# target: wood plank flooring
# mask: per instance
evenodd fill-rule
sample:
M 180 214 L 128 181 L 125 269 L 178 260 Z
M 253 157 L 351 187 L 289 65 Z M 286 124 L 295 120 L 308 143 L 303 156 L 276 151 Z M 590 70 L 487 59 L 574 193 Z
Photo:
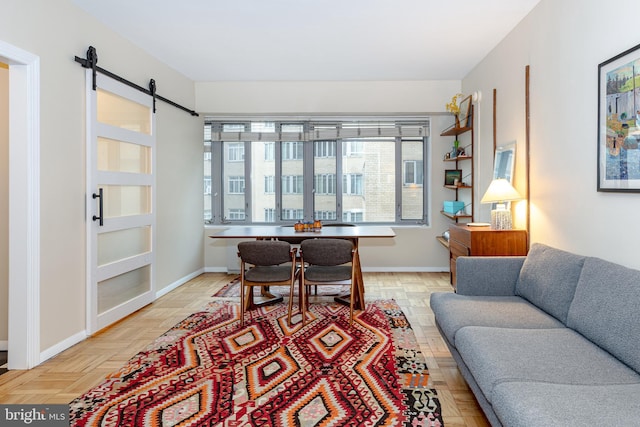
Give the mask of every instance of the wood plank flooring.
M 221 273 L 206 273 L 192 280 L 128 317 L 80 343 L 29 371 L 10 371 L 0 376 L 0 403 L 18 403 L 43 404 L 68 403 L 102 381 L 106 375 L 120 368 L 133 356 L 179 321 L 206 305 L 214 293 L 235 277 Z M 433 315 L 429 307 L 430 293 L 451 290 L 448 273 L 364 273 L 366 288 L 366 299 L 395 299 L 402 308 L 413 328 L 421 348 L 426 358 L 430 373 L 430 386 L 437 389 L 442 408 L 445 427 L 474 427 L 489 426 L 473 395 L 468 388 L 434 324 Z

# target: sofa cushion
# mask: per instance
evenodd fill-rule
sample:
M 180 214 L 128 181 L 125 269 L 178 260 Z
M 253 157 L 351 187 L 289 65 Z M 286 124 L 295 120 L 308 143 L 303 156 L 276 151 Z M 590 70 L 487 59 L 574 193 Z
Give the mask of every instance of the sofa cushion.
M 510 328 L 561 328 L 565 326 L 553 317 L 547 314 L 520 297 L 512 296 L 497 297 L 493 296 L 471 296 L 448 293 L 433 293 L 430 299 L 430 306 L 436 317 L 439 326 L 449 342 L 455 346 L 455 334 L 461 328 L 467 326 L 490 326 Z
M 640 373 L 640 271 L 631 269 L 597 258 L 588 258 L 585 262 L 582 273 L 568 317 L 568 325 L 636 370 Z
M 584 385 L 640 383 L 640 375 L 576 332 L 567 328 L 545 329 L 516 329 L 470 326 L 459 329 L 456 335 L 456 348 L 487 399 L 493 405 L 493 390 L 498 383 L 513 381 L 526 381 Z
M 463 295 L 504 296 L 515 296 L 515 286 L 523 264 L 526 259 L 524 256 L 502 256 L 498 257 L 482 256 L 462 256 L 457 258 L 456 263 L 456 293 Z
M 581 272 L 585 257 L 550 247 L 536 242 L 531 248 L 521 270 L 516 286 L 516 294 L 523 297 L 548 313 L 552 315 L 565 324 L 567 316 Z
M 602 426 L 637 427 L 640 415 L 640 384 L 612 385 L 574 385 L 522 382 L 505 382 L 496 386 L 494 392 L 493 409 L 503 425 L 517 427 L 561 426 L 584 427 Z

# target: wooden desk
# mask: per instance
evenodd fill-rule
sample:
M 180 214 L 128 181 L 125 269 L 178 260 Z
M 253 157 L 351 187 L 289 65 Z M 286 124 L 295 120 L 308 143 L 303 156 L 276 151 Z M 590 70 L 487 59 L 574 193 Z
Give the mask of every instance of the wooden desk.
M 460 224 L 449 227 L 449 240 L 451 283 L 455 290 L 456 284 L 456 259 L 460 256 L 507 256 L 526 255 L 528 247 L 527 241 L 528 237 L 526 230 L 492 230 L 489 226 L 479 227 L 470 227 L 464 224 Z
M 312 231 L 296 232 L 293 227 L 277 226 L 233 226 L 215 233 L 209 236 L 211 238 L 247 238 L 262 239 L 285 238 L 339 238 L 351 240 L 356 248 L 358 247 L 358 242 L 360 238 L 390 238 L 395 237 L 395 233 L 391 227 L 385 226 L 331 226 L 323 227 L 317 231 Z M 355 300 L 354 309 L 363 310 L 365 306 L 364 301 L 364 284 L 360 262 L 359 251 L 357 251 L 355 260 L 356 266 L 356 287 L 358 290 Z M 341 297 L 336 297 L 336 301 L 344 303 L 346 298 L 347 305 L 349 302 L 348 297 Z M 276 302 L 270 299 L 270 303 Z
M 285 226 L 232 226 L 208 236 L 212 238 L 287 238 L 342 238 L 356 240 L 360 238 L 386 238 L 395 237 L 395 233 L 391 227 L 383 226 L 329 226 L 323 227 L 318 231 L 312 231 L 296 232 L 293 227 Z

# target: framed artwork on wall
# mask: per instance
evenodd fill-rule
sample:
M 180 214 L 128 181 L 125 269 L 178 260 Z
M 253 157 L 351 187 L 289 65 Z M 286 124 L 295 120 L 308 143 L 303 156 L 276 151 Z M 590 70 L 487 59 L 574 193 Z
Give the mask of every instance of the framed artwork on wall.
M 453 185 L 457 185 L 462 182 L 462 170 L 458 169 L 453 169 L 455 170 L 445 170 L 445 180 L 444 185 L 453 186 Z
M 471 105 L 472 97 L 473 96 L 469 95 L 460 102 L 458 117 L 459 121 L 459 125 L 461 128 L 470 127 L 472 123 L 470 122 L 472 118 L 470 113 L 471 111 Z
M 598 68 L 598 172 L 597 191 L 610 192 L 640 192 L 640 44 L 600 64 Z
M 494 164 L 493 179 L 503 178 L 513 184 L 513 178 L 515 163 L 516 140 L 511 142 L 496 147 L 494 157 Z

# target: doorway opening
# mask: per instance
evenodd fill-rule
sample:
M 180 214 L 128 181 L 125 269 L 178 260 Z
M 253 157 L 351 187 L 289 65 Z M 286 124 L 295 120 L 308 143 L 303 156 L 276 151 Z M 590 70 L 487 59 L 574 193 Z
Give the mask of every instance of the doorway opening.
M 9 129 L 9 243 L 9 273 L 8 284 L 9 292 L 7 369 L 30 369 L 40 363 L 40 274 L 39 270 L 40 260 L 40 119 L 40 60 L 37 56 L 0 40 L 0 61 L 8 65 L 9 75 L 9 111 L 11 118 L 11 125 Z

